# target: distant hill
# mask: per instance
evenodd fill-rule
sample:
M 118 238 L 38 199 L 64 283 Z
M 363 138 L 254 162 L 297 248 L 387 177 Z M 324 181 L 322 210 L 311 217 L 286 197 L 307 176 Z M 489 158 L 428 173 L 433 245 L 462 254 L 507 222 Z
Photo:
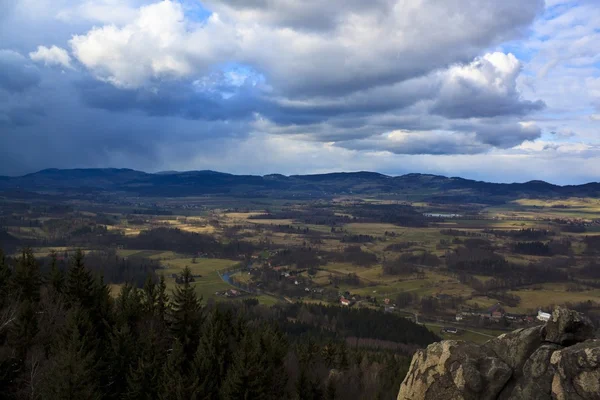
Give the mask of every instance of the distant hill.
M 400 198 L 420 198 L 441 202 L 500 203 L 511 199 L 523 197 L 550 198 L 577 196 L 582 197 L 600 197 L 600 182 L 581 185 L 560 186 L 541 181 L 505 184 L 484 182 L 453 177 L 415 173 L 394 177 L 372 172 L 357 172 L 286 176 L 277 174 L 263 176 L 227 174 L 208 170 L 183 172 L 171 171 L 153 174 L 127 169 L 47 169 L 20 177 L 0 177 L 0 191 L 7 192 L 23 191 L 50 194 L 100 193 L 117 192 L 141 196 L 163 196 L 176 197 L 212 194 L 216 195 L 291 198 L 328 198 L 333 196 L 350 195 L 386 196 Z

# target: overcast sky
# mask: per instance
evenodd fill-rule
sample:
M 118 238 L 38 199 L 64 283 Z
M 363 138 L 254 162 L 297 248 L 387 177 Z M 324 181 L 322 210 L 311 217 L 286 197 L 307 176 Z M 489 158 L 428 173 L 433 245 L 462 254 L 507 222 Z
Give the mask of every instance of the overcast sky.
M 560 184 L 600 181 L 600 2 L 594 0 L 205 0 L 0 0 L 0 174 L 15 175 L 50 167 L 125 167 L 148 171 L 210 169 L 233 173 L 290 174 L 367 170 L 396 175 L 412 172 L 433 173 L 502 182 L 541 179 Z

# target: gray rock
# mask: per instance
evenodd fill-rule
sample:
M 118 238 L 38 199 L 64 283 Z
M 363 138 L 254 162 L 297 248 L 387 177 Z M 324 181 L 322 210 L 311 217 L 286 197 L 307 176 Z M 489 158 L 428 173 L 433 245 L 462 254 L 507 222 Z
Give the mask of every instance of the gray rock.
M 508 397 L 511 400 L 524 400 L 528 399 L 535 400 L 552 400 L 552 385 L 555 369 L 550 365 L 550 360 L 554 352 L 563 348 L 555 344 L 546 344 L 539 347 L 528 359 L 523 366 L 521 377 L 516 380 L 513 389 Z
M 589 340 L 593 335 L 593 326 L 588 318 L 576 312 L 557 307 L 547 325 L 524 329 L 520 329 L 491 340 L 481 346 L 461 341 L 444 341 L 432 344 L 425 350 L 418 351 L 414 356 L 407 375 L 401 385 L 398 400 L 479 400 L 600 400 L 600 340 Z
M 594 327 L 590 319 L 580 313 L 560 307 L 558 307 L 553 311 L 552 316 L 546 325 L 546 332 L 545 341 L 561 345 L 567 346 L 593 338 L 594 332 Z
M 544 335 L 545 331 L 543 326 L 537 326 L 532 328 L 520 329 L 504 334 L 485 343 L 483 347 L 490 349 L 519 375 L 524 365 L 528 359 L 539 347 L 542 343 L 544 339 Z
M 575 345 L 559 351 L 555 351 L 551 357 L 551 365 L 556 371 L 553 377 L 552 386 L 552 393 L 553 399 L 562 400 L 578 399 L 587 400 L 600 400 L 600 340 L 593 340 Z
M 495 399 L 511 376 L 511 368 L 495 355 L 493 351 L 471 343 L 459 341 L 443 341 L 430 345 L 425 351 L 418 351 L 414 356 L 408 373 L 402 385 L 398 396 L 398 400 L 438 400 L 442 399 L 473 400 L 479 399 L 486 400 Z
M 508 399 L 514 388 L 521 376 L 523 367 L 529 358 L 539 347 L 543 342 L 545 331 L 543 326 L 520 329 L 504 334 L 485 343 L 483 346 L 491 350 L 511 368 L 513 372 L 510 380 L 506 385 L 499 396 L 499 399 Z

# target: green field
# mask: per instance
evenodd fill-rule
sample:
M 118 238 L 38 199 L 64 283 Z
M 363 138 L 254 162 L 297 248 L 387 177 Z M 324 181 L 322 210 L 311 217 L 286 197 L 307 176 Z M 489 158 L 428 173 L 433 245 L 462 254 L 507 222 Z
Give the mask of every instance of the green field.
M 484 343 L 491 339 L 500 335 L 506 333 L 506 331 L 486 329 L 473 329 L 467 327 L 468 331 L 463 329 L 459 327 L 459 334 L 444 333 L 440 333 L 442 328 L 439 324 L 422 324 L 427 328 L 445 340 L 460 340 L 467 341 L 475 343 L 480 344 Z

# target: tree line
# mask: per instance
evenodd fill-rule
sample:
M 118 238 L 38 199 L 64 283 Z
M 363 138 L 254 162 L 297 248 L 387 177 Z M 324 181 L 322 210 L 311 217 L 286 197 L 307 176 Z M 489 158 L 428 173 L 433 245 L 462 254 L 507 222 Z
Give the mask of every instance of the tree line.
M 87 260 L 81 251 L 75 252 L 64 270 L 54 257 L 48 270 L 43 272 L 31 250 L 24 250 L 19 257 L 6 259 L 0 252 L 0 394 L 7 399 L 177 399 L 393 399 L 408 367 L 408 358 L 391 350 L 379 351 L 349 348 L 336 332 L 348 332 L 359 338 L 379 331 L 380 339 L 425 345 L 436 339 L 433 334 L 411 323 L 372 315 L 373 311 L 348 311 L 330 308 L 309 308 L 304 312 L 298 307 L 267 309 L 250 302 L 203 305 L 193 286 L 191 271 L 186 268 L 181 275 L 181 284 L 169 292 L 164 279 L 149 276 L 141 290 L 125 283 L 116 298 L 112 296 L 104 280 L 86 267 Z M 335 327 L 329 336 L 306 334 L 322 328 L 306 320 L 327 317 Z M 290 315 L 296 315 L 296 321 L 290 321 Z

